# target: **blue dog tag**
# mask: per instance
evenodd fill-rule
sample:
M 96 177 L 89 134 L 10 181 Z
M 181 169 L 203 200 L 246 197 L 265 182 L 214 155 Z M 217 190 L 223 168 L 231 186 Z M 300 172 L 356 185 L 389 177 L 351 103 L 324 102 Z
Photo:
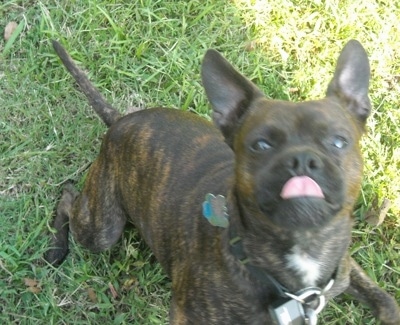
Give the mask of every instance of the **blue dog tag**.
M 203 209 L 203 216 L 208 220 L 211 225 L 224 228 L 227 228 L 229 224 L 228 216 L 226 210 L 226 201 L 224 196 L 220 195 L 216 196 L 210 193 L 208 193 L 205 198 L 205 200 L 202 205 Z

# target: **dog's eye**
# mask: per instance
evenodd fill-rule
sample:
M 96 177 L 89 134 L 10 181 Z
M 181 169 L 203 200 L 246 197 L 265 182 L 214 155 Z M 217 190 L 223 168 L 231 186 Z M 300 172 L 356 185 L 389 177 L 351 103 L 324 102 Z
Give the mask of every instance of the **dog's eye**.
M 344 149 L 347 145 L 348 143 L 346 139 L 340 136 L 335 136 L 332 142 L 332 144 L 333 146 L 339 149 Z
M 272 146 L 268 141 L 261 139 L 263 140 L 259 140 L 255 141 L 253 145 L 252 144 L 252 149 L 255 151 L 263 151 L 268 150 L 272 148 Z

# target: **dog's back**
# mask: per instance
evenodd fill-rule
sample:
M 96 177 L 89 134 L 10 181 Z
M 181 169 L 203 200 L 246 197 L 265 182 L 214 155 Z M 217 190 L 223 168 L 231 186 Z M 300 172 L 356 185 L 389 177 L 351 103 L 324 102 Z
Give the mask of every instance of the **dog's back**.
M 211 123 L 192 113 L 162 108 L 154 108 L 141 111 L 125 116 L 112 125 L 103 142 L 99 157 L 107 162 L 93 172 L 93 181 L 90 173 L 86 183 L 88 187 L 104 186 L 96 183 L 98 173 L 108 174 L 109 181 L 118 187 L 113 200 L 123 207 L 123 211 L 135 225 L 158 259 L 167 271 L 174 264 L 190 255 L 191 250 L 198 249 L 205 251 L 209 245 L 199 237 L 203 231 L 215 231 L 215 228 L 207 227 L 207 221 L 202 215 L 202 204 L 205 194 L 217 191 L 223 194 L 227 193 L 228 184 L 233 173 L 233 152 L 223 141 L 221 134 Z M 112 177 L 107 170 L 103 168 L 113 168 Z M 110 211 L 103 207 L 101 211 Z

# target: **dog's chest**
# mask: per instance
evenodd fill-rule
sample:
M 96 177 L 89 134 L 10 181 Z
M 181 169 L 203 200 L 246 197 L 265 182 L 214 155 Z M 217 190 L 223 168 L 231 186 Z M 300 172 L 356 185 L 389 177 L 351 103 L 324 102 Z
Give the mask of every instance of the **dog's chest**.
M 296 275 L 300 277 L 303 285 L 307 287 L 308 286 L 315 286 L 320 277 L 321 273 L 321 264 L 304 251 L 298 246 L 294 246 L 291 251 L 291 252 L 286 255 L 287 264 L 288 268 L 294 271 Z

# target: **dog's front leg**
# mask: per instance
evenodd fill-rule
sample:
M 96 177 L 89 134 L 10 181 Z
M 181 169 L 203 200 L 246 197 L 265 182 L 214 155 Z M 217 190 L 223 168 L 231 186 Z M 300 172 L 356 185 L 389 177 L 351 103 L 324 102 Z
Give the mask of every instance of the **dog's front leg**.
M 172 296 L 170 308 L 169 313 L 169 319 L 170 325 L 185 325 L 189 324 L 189 321 L 185 312 L 184 311 L 184 307 L 179 304 L 179 303 L 175 297 L 174 293 Z
M 351 258 L 350 284 L 346 292 L 350 294 L 363 303 L 364 303 L 370 307 L 374 316 L 378 319 L 385 325 L 400 325 L 400 310 L 394 298 L 380 288 L 368 277 L 357 263 Z

